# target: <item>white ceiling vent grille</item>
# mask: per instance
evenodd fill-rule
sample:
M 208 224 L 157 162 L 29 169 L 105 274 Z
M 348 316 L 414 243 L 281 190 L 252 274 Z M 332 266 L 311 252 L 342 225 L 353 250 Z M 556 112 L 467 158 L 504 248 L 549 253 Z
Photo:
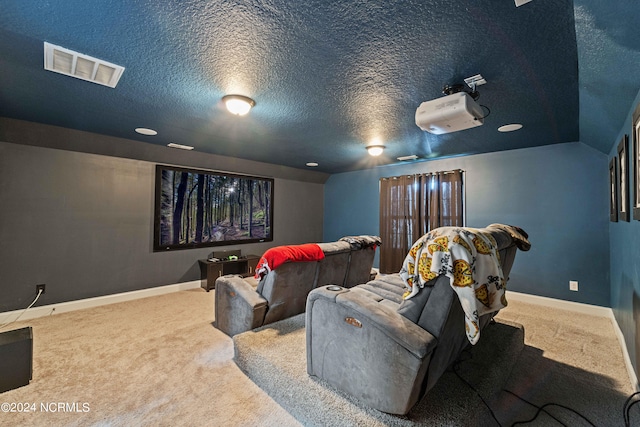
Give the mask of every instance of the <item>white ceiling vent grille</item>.
M 66 49 L 46 42 L 44 42 L 44 69 L 51 71 L 114 88 L 117 84 L 125 68 L 120 66 Z

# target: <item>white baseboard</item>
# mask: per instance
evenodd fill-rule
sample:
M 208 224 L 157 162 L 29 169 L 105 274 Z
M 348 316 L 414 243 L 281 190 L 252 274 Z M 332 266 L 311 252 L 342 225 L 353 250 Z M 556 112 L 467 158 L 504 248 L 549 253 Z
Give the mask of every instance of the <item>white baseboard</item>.
M 507 299 L 511 300 L 540 305 L 597 316 L 609 318 L 612 324 L 623 354 L 628 376 L 633 389 L 640 392 L 640 387 L 638 383 L 638 379 L 632 364 L 627 348 L 626 341 L 611 308 L 555 299 L 510 291 L 507 294 Z
M 611 319 L 614 329 L 622 350 L 628 374 L 631 384 L 635 391 L 640 391 L 640 387 L 638 383 L 638 379 L 632 364 L 629 354 L 627 350 L 626 341 L 622 332 L 614 315 L 611 309 Z
M 181 291 L 192 289 L 201 288 L 201 280 L 196 281 L 186 282 L 121 293 L 91 298 L 54 304 L 42 306 L 32 307 L 24 313 L 24 309 L 0 313 L 0 325 L 8 322 L 12 322 L 20 315 L 19 321 L 28 320 L 51 315 L 116 303 Z M 24 315 L 20 316 L 23 311 Z
M 548 307 L 556 308 L 571 311 L 603 317 L 611 317 L 612 313 L 610 308 L 575 302 L 560 300 L 552 298 L 533 295 L 516 292 L 508 290 L 506 295 L 508 300 L 521 301 L 526 303 L 542 305 Z

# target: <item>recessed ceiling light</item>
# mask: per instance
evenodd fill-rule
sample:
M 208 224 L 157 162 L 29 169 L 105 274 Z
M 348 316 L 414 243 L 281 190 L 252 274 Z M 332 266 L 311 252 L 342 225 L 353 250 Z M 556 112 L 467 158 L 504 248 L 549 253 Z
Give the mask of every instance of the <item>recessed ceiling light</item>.
M 524 126 L 521 124 L 509 124 L 499 127 L 498 130 L 500 132 L 510 132 L 518 130 L 522 128 Z
M 317 167 L 319 164 L 316 162 L 309 162 L 305 164 L 307 165 L 305 166 L 312 167 Z
M 166 145 L 168 146 L 168 147 L 181 149 L 186 150 L 192 150 L 195 148 L 192 146 L 185 145 L 173 143 L 170 143 Z
M 140 134 L 144 135 L 153 136 L 157 135 L 157 131 L 147 128 L 136 128 L 135 131 Z

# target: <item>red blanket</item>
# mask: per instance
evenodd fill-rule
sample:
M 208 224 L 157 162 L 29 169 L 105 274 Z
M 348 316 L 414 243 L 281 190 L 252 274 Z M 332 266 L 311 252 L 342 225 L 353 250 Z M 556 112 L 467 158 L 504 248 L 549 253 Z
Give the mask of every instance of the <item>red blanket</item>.
M 260 279 L 270 271 L 275 269 L 286 262 L 318 261 L 324 258 L 324 253 L 318 244 L 312 243 L 307 244 L 287 246 L 280 246 L 269 249 L 263 254 L 256 268 L 255 278 Z

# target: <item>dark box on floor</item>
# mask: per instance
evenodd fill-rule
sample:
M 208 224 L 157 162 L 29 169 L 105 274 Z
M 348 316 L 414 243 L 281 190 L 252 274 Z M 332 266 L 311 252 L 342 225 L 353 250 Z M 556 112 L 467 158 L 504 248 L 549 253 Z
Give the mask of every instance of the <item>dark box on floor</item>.
M 20 387 L 28 384 L 32 378 L 32 366 L 33 344 L 32 327 L 26 327 L 19 329 L 0 333 L 0 393 Z

